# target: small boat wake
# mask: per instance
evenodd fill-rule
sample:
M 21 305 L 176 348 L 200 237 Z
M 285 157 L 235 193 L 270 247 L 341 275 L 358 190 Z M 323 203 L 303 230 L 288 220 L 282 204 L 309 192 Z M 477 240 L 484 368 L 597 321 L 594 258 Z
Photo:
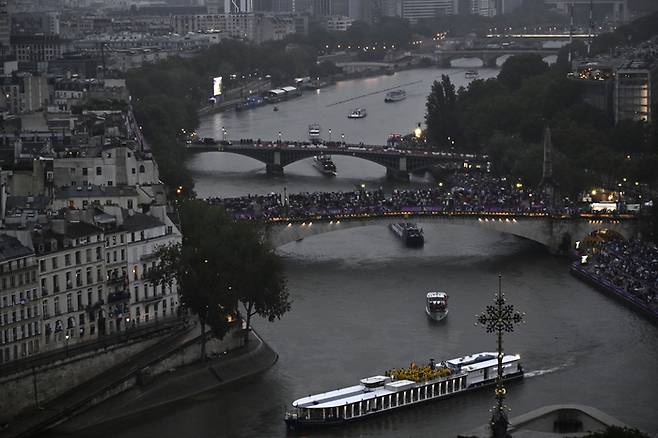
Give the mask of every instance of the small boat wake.
M 573 360 L 572 360 L 560 365 L 551 368 L 529 371 L 524 373 L 524 378 L 528 378 L 540 376 L 547 374 L 553 373 L 565 368 L 571 367 L 573 364 Z

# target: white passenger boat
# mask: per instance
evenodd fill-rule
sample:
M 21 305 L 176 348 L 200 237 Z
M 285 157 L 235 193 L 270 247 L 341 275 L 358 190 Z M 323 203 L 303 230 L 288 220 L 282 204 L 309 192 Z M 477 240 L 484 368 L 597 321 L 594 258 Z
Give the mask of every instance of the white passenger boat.
M 426 296 L 426 305 L 425 310 L 427 314 L 432 320 L 439 321 L 443 320 L 447 316 L 448 312 L 447 304 L 448 296 L 445 292 L 429 292 Z
M 484 386 L 495 384 L 497 373 L 497 354 L 492 352 L 485 352 L 437 363 L 432 358 L 427 366 L 416 366 L 413 362 L 409 368 L 389 370 L 386 374 L 361 379 L 359 384 L 297 399 L 292 404 L 293 410 L 286 412 L 284 419 L 289 429 L 298 429 L 307 427 L 336 425 L 432 400 L 440 399 Z M 510 380 L 524 377 L 519 355 L 503 355 L 503 380 Z
M 475 79 L 479 76 L 479 72 L 476 70 L 467 70 L 465 73 L 465 78 L 468 79 Z
M 316 140 L 320 139 L 321 133 L 321 128 L 320 124 L 316 123 L 314 123 L 308 126 L 308 136 L 310 140 Z
M 401 89 L 397 90 L 395 90 L 387 93 L 385 97 L 385 102 L 389 103 L 391 102 L 395 102 L 403 100 L 406 98 L 406 91 Z
M 347 117 L 353 119 L 357 119 L 364 118 L 367 116 L 367 112 L 365 108 L 358 108 L 349 113 Z

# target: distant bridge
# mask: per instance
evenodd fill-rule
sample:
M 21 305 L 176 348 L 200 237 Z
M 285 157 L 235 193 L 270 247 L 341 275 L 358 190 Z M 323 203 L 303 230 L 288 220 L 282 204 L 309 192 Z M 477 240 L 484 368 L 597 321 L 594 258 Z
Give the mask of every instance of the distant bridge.
M 485 155 L 465 154 L 449 152 L 441 152 L 422 150 L 402 150 L 381 146 L 357 144 L 345 144 L 337 142 L 322 144 L 314 144 L 294 142 L 247 142 L 243 141 L 225 141 L 209 144 L 193 144 L 186 146 L 189 152 L 221 152 L 238 154 L 250 157 L 265 163 L 267 174 L 282 175 L 284 167 L 297 161 L 313 157 L 322 154 L 352 156 L 377 163 L 387 168 L 387 175 L 396 179 L 408 180 L 410 172 L 420 171 L 437 166 L 455 169 L 487 168 L 489 161 L 489 157 Z
M 493 213 L 475 212 L 449 212 L 406 212 L 378 214 L 345 215 L 333 217 L 310 217 L 304 221 L 276 218 L 268 223 L 268 237 L 273 246 L 277 247 L 315 235 L 358 227 L 374 225 L 385 225 L 410 219 L 422 222 L 440 223 L 477 226 L 503 233 L 507 233 L 537 242 L 545 246 L 552 254 L 564 254 L 575 247 L 575 242 L 594 231 L 605 229 L 616 232 L 627 239 L 637 235 L 640 222 L 633 217 L 616 217 L 609 215 L 580 215 L 575 217 L 556 215 L 545 213 L 528 213 L 524 214 L 500 212 Z
M 496 67 L 496 63 L 499 58 L 506 55 L 537 54 L 544 58 L 549 56 L 558 54 L 559 49 L 549 48 L 503 48 L 497 49 L 478 48 L 476 49 L 438 50 L 434 53 L 436 63 L 441 67 L 450 67 L 452 60 L 463 58 L 476 58 L 481 59 L 485 67 Z

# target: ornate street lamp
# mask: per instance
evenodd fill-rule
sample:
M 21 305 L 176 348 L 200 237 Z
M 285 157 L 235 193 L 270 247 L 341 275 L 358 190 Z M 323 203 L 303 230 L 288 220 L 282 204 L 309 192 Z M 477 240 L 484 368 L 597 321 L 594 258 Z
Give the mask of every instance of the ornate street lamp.
M 502 278 L 499 275 L 499 286 L 498 291 L 495 296 L 493 305 L 488 305 L 485 312 L 476 316 L 477 321 L 476 325 L 480 324 L 485 327 L 487 333 L 497 333 L 497 357 L 498 361 L 496 385 L 495 393 L 497 402 L 493 409 L 492 417 L 490 421 L 490 425 L 493 438 L 507 438 L 507 428 L 509 423 L 504 402 L 506 391 L 503 384 L 503 332 L 510 332 L 514 331 L 514 326 L 522 322 L 524 314 L 514 310 L 514 306 L 506 303 L 501 287 Z

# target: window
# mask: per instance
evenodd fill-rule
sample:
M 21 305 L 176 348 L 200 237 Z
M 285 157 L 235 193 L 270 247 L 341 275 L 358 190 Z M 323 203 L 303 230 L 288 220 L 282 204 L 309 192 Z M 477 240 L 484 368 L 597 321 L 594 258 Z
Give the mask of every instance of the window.
M 88 289 L 87 290 L 87 305 L 92 305 L 93 301 L 92 298 L 92 294 L 93 292 L 91 288 L 90 288 Z
M 145 169 L 144 165 L 140 165 L 139 168 L 139 173 L 145 173 Z
M 54 311 L 55 315 L 56 315 L 60 314 L 60 310 L 59 297 L 55 297 L 54 300 Z
M 108 187 L 109 186 L 113 186 L 113 181 L 109 180 L 107 182 Z
M 71 258 L 70 254 L 65 254 L 65 266 L 70 266 L 71 262 Z
M 132 168 L 131 171 L 132 174 L 136 174 L 136 169 L 134 168 Z
M 86 168 L 82 168 L 82 174 L 83 176 L 87 176 L 88 174 L 88 168 L 84 167 Z
M 46 270 L 46 264 L 44 259 L 43 259 L 39 261 L 40 271 L 43 272 Z
M 128 209 L 133 209 L 133 200 L 129 199 L 127 202 Z
M 101 251 L 101 247 L 96 247 L 96 260 L 102 260 Z
M 96 174 L 97 176 L 101 176 L 102 174 L 102 167 L 98 166 L 96 168 Z
M 82 308 L 83 307 L 82 296 L 82 291 L 78 291 L 77 294 L 77 308 L 78 310 Z
M 81 253 L 80 251 L 76 251 L 75 254 L 75 261 L 76 265 L 78 265 L 82 263 L 81 260 Z
M 72 312 L 73 310 L 72 294 L 71 293 L 67 293 L 66 297 L 67 311 L 68 312 Z

